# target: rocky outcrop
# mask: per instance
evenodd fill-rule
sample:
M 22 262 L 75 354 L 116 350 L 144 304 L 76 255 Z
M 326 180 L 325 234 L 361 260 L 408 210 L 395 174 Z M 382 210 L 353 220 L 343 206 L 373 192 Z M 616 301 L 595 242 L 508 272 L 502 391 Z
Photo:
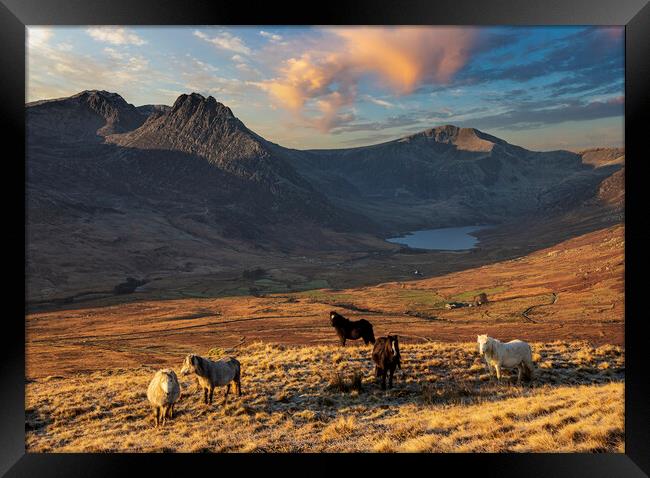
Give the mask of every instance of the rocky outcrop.
M 146 119 L 146 115 L 137 110 L 135 106 L 126 102 L 119 94 L 96 90 L 87 90 L 67 98 L 34 102 L 27 104 L 27 128 L 30 142 L 46 139 L 54 141 L 65 141 L 76 145 L 81 141 L 87 140 L 98 142 L 102 141 L 104 137 L 112 134 L 130 131 L 142 125 Z

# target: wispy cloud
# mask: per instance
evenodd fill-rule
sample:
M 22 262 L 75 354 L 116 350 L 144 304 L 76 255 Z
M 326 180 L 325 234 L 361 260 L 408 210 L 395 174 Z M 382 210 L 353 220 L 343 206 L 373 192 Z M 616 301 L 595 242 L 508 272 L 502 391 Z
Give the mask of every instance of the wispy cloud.
M 273 42 L 281 42 L 284 38 L 280 35 L 272 33 L 263 30 L 259 32 L 260 36 L 261 36 L 268 39 Z
M 562 123 L 570 121 L 580 121 L 623 116 L 624 98 L 620 96 L 606 100 L 585 102 L 572 100 L 558 106 L 549 108 L 542 107 L 533 109 L 524 107 L 513 109 L 494 115 L 473 118 L 470 120 L 461 122 L 478 128 L 491 129 L 525 130 L 537 128 L 545 125 Z
M 362 100 L 372 103 L 376 105 L 381 106 L 387 108 L 394 108 L 395 104 L 392 103 L 378 98 L 376 98 L 370 95 L 366 94 L 361 97 Z
M 210 36 L 205 33 L 195 29 L 193 35 L 211 44 L 220 49 L 232 51 L 244 55 L 250 55 L 251 51 L 249 47 L 247 47 L 242 39 L 226 31 L 220 31 L 214 36 Z
M 94 55 L 84 55 L 66 47 L 60 48 L 61 44 L 52 41 L 52 35 L 39 35 L 39 42 L 31 42 L 28 57 L 28 100 L 67 96 L 86 89 L 102 89 L 119 92 L 127 97 L 142 92 L 148 93 L 155 90 L 156 85 L 162 81 L 170 82 L 174 80 L 163 73 L 150 67 L 149 60 L 141 54 L 134 55 L 114 47 L 107 47 Z
M 27 40 L 29 48 L 38 48 L 48 43 L 53 34 L 52 28 L 46 27 L 27 27 Z
M 95 40 L 108 43 L 115 45 L 143 45 L 147 43 L 146 41 L 135 33 L 123 27 L 91 27 L 85 31 Z

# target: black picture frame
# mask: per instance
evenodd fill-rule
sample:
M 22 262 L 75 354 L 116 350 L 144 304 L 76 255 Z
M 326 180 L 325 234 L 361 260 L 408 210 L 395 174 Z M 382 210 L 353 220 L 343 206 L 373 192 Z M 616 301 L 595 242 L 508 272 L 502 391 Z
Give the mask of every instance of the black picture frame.
M 336 24 L 525 25 L 625 25 L 625 82 L 626 214 L 625 288 L 626 312 L 625 454 L 436 454 L 396 457 L 380 455 L 358 457 L 347 455 L 281 455 L 265 456 L 209 455 L 163 455 L 153 460 L 147 454 L 26 454 L 24 440 L 25 332 L 18 313 L 6 313 L 3 319 L 3 343 L 0 347 L 1 404 L 0 409 L 0 473 L 10 476 L 114 476 L 131 472 L 139 465 L 148 467 L 148 475 L 160 470 L 168 474 L 188 472 L 199 465 L 221 473 L 226 467 L 273 466 L 279 461 L 287 461 L 277 470 L 303 472 L 318 460 L 333 473 L 356 465 L 381 470 L 391 466 L 409 473 L 404 461 L 416 460 L 423 472 L 439 473 L 452 468 L 454 476 L 478 473 L 499 476 L 541 476 L 638 477 L 650 474 L 650 405 L 647 370 L 644 366 L 644 345 L 643 322 L 647 319 L 641 305 L 644 246 L 641 228 L 644 220 L 635 216 L 643 211 L 643 186 L 650 104 L 650 6 L 646 0 L 491 0 L 414 0 L 398 2 L 385 0 L 329 1 L 298 8 L 290 4 L 283 6 L 277 2 L 246 3 L 168 0 L 49 0 L 0 0 L 0 112 L 1 131 L 6 133 L 3 163 L 21 164 L 18 158 L 24 157 L 25 69 L 25 25 L 81 25 L 86 24 L 151 25 L 232 24 L 236 25 L 279 24 L 327 25 Z M 10 176 L 5 169 L 5 185 L 21 189 L 24 198 L 25 173 L 24 162 Z M 17 210 L 15 196 L 20 192 L 11 190 L 5 197 L 5 205 Z M 7 227 L 6 233 L 20 242 L 20 236 Z M 18 293 L 7 297 L 17 305 Z M 25 249 L 25 235 L 21 244 L 14 247 Z

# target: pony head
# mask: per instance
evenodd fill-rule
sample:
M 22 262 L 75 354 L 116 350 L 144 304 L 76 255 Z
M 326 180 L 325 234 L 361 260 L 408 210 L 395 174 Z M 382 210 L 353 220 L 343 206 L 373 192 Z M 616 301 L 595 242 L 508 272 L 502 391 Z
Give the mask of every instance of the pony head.
M 169 393 L 173 390 L 174 386 L 177 382 L 177 377 L 175 373 L 172 369 L 164 369 L 160 370 L 161 378 L 160 382 L 160 386 L 165 393 Z
M 480 355 L 482 356 L 484 355 L 486 351 L 490 349 L 489 342 L 489 338 L 486 333 L 482 335 L 477 335 L 477 342 L 479 350 Z
M 388 335 L 388 337 L 392 351 L 395 356 L 400 357 L 399 344 L 397 335 Z
M 182 375 L 186 375 L 192 373 L 196 371 L 197 365 L 198 360 L 196 354 L 189 354 L 185 357 L 182 368 L 180 372 Z
M 330 311 L 330 324 L 335 327 L 340 326 L 346 323 L 347 319 L 341 315 L 334 311 Z

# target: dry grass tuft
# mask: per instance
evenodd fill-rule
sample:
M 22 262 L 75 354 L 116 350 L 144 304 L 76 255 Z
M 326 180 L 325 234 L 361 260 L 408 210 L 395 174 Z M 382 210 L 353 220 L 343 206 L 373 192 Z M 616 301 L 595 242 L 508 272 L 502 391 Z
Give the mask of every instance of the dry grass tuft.
M 346 378 L 342 372 L 336 371 L 331 373 L 327 387 L 327 390 L 335 391 L 343 393 L 349 393 L 355 391 L 359 393 L 363 391 L 363 374 L 359 371 L 354 371 L 350 377 Z
M 325 428 L 323 430 L 321 434 L 321 439 L 324 441 L 344 439 L 352 434 L 358 427 L 356 419 L 353 415 L 346 417 L 340 417 L 331 423 Z

